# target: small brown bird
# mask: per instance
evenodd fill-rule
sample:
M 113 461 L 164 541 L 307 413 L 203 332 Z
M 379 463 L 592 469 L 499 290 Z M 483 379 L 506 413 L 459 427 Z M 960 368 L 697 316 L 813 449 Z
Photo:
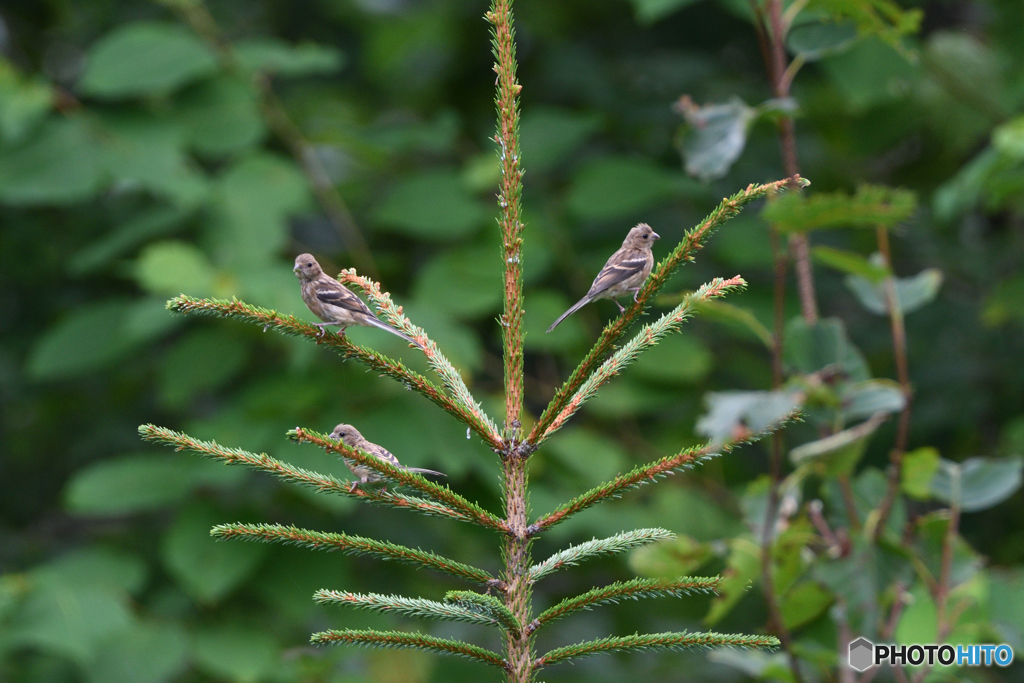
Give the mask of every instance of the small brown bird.
M 442 476 L 446 476 L 446 474 L 428 469 L 407 467 L 401 464 L 395 456 L 386 449 L 365 439 L 357 429 L 350 425 L 342 423 L 337 425 L 329 436 L 332 440 L 340 440 L 351 448 L 364 451 L 409 472 Z M 350 490 L 354 490 L 357 485 L 383 480 L 383 476 L 371 469 L 345 459 L 346 465 L 359 480 L 352 483 Z
M 343 335 L 347 326 L 358 325 L 380 328 L 404 339 L 413 345 L 420 346 L 415 340 L 378 319 L 360 298 L 337 280 L 325 274 L 318 262 L 311 254 L 306 253 L 296 257 L 293 269 L 301 283 L 301 295 L 308 308 L 318 317 L 325 322 L 315 324 L 322 329 L 331 325 L 339 325 L 338 334 Z
M 615 299 L 630 291 L 634 292 L 634 299 L 642 284 L 650 274 L 654 261 L 652 250 L 653 242 L 661 238 L 648 224 L 641 223 L 630 230 L 622 245 L 608 260 L 593 282 L 587 294 L 558 318 L 547 331 L 549 333 L 567 317 L 588 303 L 597 299 L 608 298 L 615 302 L 621 313 L 626 309 Z

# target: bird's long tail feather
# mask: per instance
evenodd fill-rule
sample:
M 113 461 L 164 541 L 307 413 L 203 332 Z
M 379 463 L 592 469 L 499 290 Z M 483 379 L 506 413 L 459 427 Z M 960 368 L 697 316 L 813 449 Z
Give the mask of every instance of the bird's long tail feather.
M 417 347 L 422 348 L 420 344 L 416 341 L 402 332 L 382 321 L 374 317 L 368 317 L 367 320 L 371 325 L 387 331 L 400 337 Z
M 423 468 L 406 467 L 405 469 L 410 472 L 421 474 L 430 474 L 445 477 L 448 476 L 444 473 Z
M 550 333 L 552 331 L 567 317 L 591 301 L 591 297 L 589 295 L 584 297 L 566 311 L 547 329 L 546 333 Z

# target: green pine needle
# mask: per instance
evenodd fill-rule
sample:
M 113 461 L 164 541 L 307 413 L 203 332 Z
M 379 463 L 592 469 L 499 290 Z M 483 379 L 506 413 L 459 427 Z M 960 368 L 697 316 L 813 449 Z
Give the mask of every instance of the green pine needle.
M 413 649 L 470 658 L 504 669 L 507 665 L 505 660 L 496 653 L 474 645 L 455 640 L 445 639 L 419 633 L 388 631 L 343 629 L 345 630 L 330 630 L 312 634 L 310 642 L 317 645 L 343 644 L 386 649 Z
M 486 585 L 496 580 L 486 571 L 422 550 L 344 533 L 328 533 L 275 524 L 247 524 L 236 523 L 215 526 L 210 534 L 219 539 L 238 539 L 261 542 L 276 542 L 315 549 L 338 550 L 346 554 L 374 556 L 386 560 L 392 560 L 436 570 L 464 579 Z

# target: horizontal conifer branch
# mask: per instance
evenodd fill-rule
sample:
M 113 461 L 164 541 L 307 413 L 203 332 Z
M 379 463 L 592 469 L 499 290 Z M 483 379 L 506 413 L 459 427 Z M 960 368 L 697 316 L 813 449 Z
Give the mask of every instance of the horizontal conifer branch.
M 319 645 L 343 644 L 386 649 L 413 649 L 465 657 L 483 662 L 503 669 L 507 668 L 506 661 L 498 654 L 480 647 L 460 641 L 440 638 L 421 633 L 389 631 L 343 629 L 345 630 L 330 630 L 312 634 L 311 643 Z
M 624 491 L 654 482 L 659 477 L 671 474 L 680 469 L 687 469 L 719 455 L 718 450 L 728 450 L 724 447 L 716 448 L 709 444 L 689 448 L 677 454 L 663 458 L 651 464 L 639 466 L 629 472 L 584 493 L 552 512 L 539 519 L 529 527 L 528 532 L 532 535 L 549 528 L 598 503 L 608 499 L 618 497 Z
M 531 631 L 551 622 L 582 610 L 588 610 L 595 606 L 617 602 L 624 599 L 635 599 L 651 597 L 680 597 L 697 593 L 714 593 L 721 581 L 721 577 L 685 577 L 672 581 L 639 578 L 623 582 L 616 582 L 607 586 L 596 588 L 583 594 L 562 601 L 542 613 L 531 625 Z
M 297 428 L 288 432 L 288 436 L 300 443 L 312 443 L 327 451 L 356 462 L 381 474 L 390 479 L 413 488 L 437 500 L 452 509 L 459 511 L 479 525 L 504 532 L 506 527 L 503 521 L 474 503 L 452 491 L 449 487 L 437 484 L 416 473 L 412 472 L 375 456 L 350 447 L 340 440 L 335 440 L 311 430 Z
M 262 326 L 264 330 L 274 329 L 288 335 L 305 337 L 319 344 L 324 344 L 339 353 L 345 358 L 354 358 L 374 370 L 399 381 L 411 390 L 415 390 L 471 428 L 493 449 L 502 450 L 501 438 L 493 432 L 490 425 L 459 404 L 439 387 L 398 361 L 387 357 L 371 349 L 354 344 L 343 335 L 326 333 L 320 328 L 290 315 L 283 315 L 275 311 L 247 304 L 237 300 L 203 299 L 181 295 L 168 300 L 167 309 L 185 314 L 193 313 L 218 317 L 236 319 Z
M 313 600 L 319 604 L 337 604 L 384 613 L 388 613 L 421 618 L 444 620 L 503 627 L 502 623 L 492 616 L 483 612 L 472 610 L 456 602 L 441 602 L 420 598 L 370 593 L 363 594 L 344 591 L 321 589 L 314 593 Z
M 203 441 L 175 431 L 150 424 L 139 426 L 139 433 L 146 440 L 173 446 L 177 450 L 190 450 L 200 455 L 232 465 L 241 465 L 272 474 L 286 481 L 310 487 L 316 490 L 348 496 L 388 506 L 413 510 L 426 514 L 470 522 L 476 520 L 462 512 L 447 507 L 436 501 L 387 491 L 375 490 L 352 489 L 351 484 L 333 477 L 290 465 L 265 454 L 254 454 L 241 449 L 224 447 L 213 441 Z
M 342 533 L 322 532 L 275 524 L 251 524 L 235 523 L 215 526 L 210 534 L 219 539 L 238 539 L 262 542 L 276 542 L 315 549 L 336 550 L 351 555 L 366 555 L 432 569 L 485 586 L 496 580 L 487 571 L 433 553 L 388 542 Z
M 452 398 L 461 406 L 489 428 L 492 435 L 499 439 L 499 431 L 493 421 L 484 411 L 481 405 L 472 395 L 459 372 L 441 352 L 435 342 L 429 338 L 425 330 L 415 325 L 404 315 L 402 307 L 396 306 L 388 292 L 382 292 L 379 284 L 369 278 L 359 276 L 353 268 L 341 272 L 338 278 L 341 283 L 354 285 L 364 292 L 371 302 L 390 324 L 410 336 L 418 342 L 430 366 L 438 375 Z
M 619 533 L 611 537 L 591 540 L 562 550 L 530 568 L 528 576 L 530 582 L 534 582 L 566 566 L 574 566 L 585 560 L 595 557 L 625 552 L 648 544 L 676 538 L 675 534 L 667 530 L 659 528 L 646 528 Z
M 471 591 L 456 590 L 446 593 L 445 601 L 462 606 L 467 609 L 481 613 L 488 616 L 500 624 L 507 630 L 514 633 L 519 633 L 523 628 L 516 617 L 507 606 L 494 596 L 476 593 Z
M 691 633 L 685 632 L 650 634 L 635 634 L 630 636 L 612 637 L 580 643 L 552 650 L 533 662 L 536 669 L 571 659 L 602 653 L 668 650 L 709 649 L 716 647 L 731 647 L 743 649 L 762 649 L 773 650 L 779 646 L 778 638 L 770 636 L 753 636 L 713 633 Z
M 711 442 L 698 446 L 694 446 L 646 465 L 639 466 L 627 473 L 598 486 L 575 498 L 551 513 L 541 518 L 529 526 L 527 531 L 528 535 L 534 535 L 600 502 L 617 497 L 627 490 L 651 483 L 655 483 L 658 479 L 682 469 L 690 469 L 703 462 L 728 452 L 742 445 L 756 442 L 780 428 L 787 423 L 800 417 L 799 411 L 795 411 L 765 430 L 756 433 L 748 432 L 744 433 L 735 440 L 722 444 Z
M 563 426 L 567 420 L 581 408 L 584 403 L 595 395 L 599 388 L 621 372 L 638 358 L 642 352 L 655 345 L 671 332 L 676 331 L 691 314 L 695 307 L 700 303 L 720 297 L 729 292 L 746 286 L 746 282 L 739 276 L 728 279 L 716 278 L 689 295 L 677 307 L 654 322 L 644 326 L 640 332 L 611 356 L 586 379 L 565 406 L 551 422 L 549 426 L 533 443 L 537 446 Z
M 534 444 L 545 433 L 583 383 L 598 366 L 604 357 L 678 268 L 686 262 L 693 260 L 693 253 L 702 248 L 705 240 L 724 223 L 739 213 L 745 205 L 788 188 L 803 188 L 811 183 L 798 175 L 790 178 L 761 185 L 750 185 L 745 189 L 722 201 L 717 208 L 699 224 L 686 233 L 683 239 L 669 255 L 659 263 L 636 296 L 635 302 L 621 315 L 608 324 L 597 341 L 570 376 L 556 392 L 529 434 L 527 441 Z

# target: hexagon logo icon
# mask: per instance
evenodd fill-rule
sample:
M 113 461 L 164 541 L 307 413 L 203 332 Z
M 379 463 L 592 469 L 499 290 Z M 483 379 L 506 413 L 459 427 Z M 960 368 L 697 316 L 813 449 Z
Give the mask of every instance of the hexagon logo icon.
M 855 670 L 859 672 L 863 672 L 872 666 L 873 660 L 873 643 L 862 637 L 852 641 L 849 645 L 849 665 Z

